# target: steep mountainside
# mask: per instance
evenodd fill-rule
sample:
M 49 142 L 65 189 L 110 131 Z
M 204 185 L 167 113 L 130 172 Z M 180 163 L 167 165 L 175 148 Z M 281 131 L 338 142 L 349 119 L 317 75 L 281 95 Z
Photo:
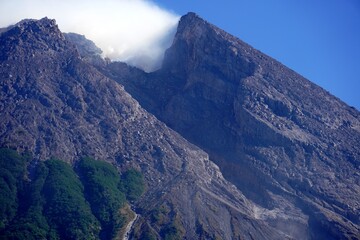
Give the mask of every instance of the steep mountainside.
M 19 152 L 29 152 L 35 157 L 26 174 L 31 182 L 31 170 L 38 167 L 38 160 L 44 161 L 54 157 L 75 164 L 82 156 L 88 156 L 114 163 L 122 171 L 132 167 L 139 170 L 143 173 L 147 190 L 139 201 L 134 203 L 139 218 L 135 223 L 132 234 L 135 238 L 196 239 L 286 239 L 287 235 L 269 225 L 259 214 L 268 212 L 249 201 L 231 184 L 224 179 L 217 166 L 210 161 L 207 154 L 197 147 L 191 144 L 142 108 L 118 83 L 102 74 L 81 57 L 76 47 L 67 40 L 59 30 L 54 20 L 45 19 L 39 20 L 25 20 L 0 34 L 0 147 L 15 149 Z
M 360 113 L 356 110 L 278 62 L 232 36 L 203 20 L 191 12 L 181 19 L 173 44 L 167 51 L 162 69 L 149 75 L 120 63 L 112 63 L 101 69 L 105 74 L 123 84 L 128 92 L 139 101 L 141 105 L 191 142 L 208 152 L 211 159 L 219 165 L 225 177 L 237 186 L 247 197 L 268 210 L 257 210 L 257 216 L 269 222 L 276 228 L 287 233 L 297 239 L 358 239 L 360 235 Z

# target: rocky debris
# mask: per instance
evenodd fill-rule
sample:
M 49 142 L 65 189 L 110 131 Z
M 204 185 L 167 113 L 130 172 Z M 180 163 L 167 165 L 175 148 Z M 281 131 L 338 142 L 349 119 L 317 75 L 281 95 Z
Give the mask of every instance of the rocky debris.
M 319 87 L 278 62 L 202 19 L 192 12 L 181 18 L 173 44 L 166 52 L 162 69 L 153 73 L 148 74 L 130 69 L 119 63 L 109 64 L 101 71 L 124 85 L 126 90 L 146 109 L 190 141 L 208 152 L 211 159 L 218 164 L 225 177 L 233 183 L 250 199 L 261 206 L 262 210 L 254 209 L 256 217 L 262 220 L 296 239 L 358 239 L 360 232 L 360 212 L 359 208 L 360 190 L 359 184 L 360 154 L 360 113 Z M 136 72 L 133 78 L 130 72 Z
M 92 65 L 99 66 L 103 66 L 105 65 L 110 61 L 102 58 L 102 50 L 96 46 L 93 42 L 89 40 L 83 35 L 82 35 L 75 33 L 64 33 L 65 39 L 73 44 L 74 44 L 80 55 L 83 61 L 85 61 L 92 64 Z
M 177 236 L 186 239 L 211 238 L 232 239 L 236 238 L 249 239 L 283 239 L 288 237 L 258 217 L 260 206 L 254 211 L 255 205 L 244 197 L 235 187 L 224 179 L 218 167 L 210 161 L 208 155 L 200 149 L 190 143 L 146 111 L 124 90 L 123 86 L 105 76 L 84 60 L 79 48 L 70 43 L 59 30 L 54 20 L 45 18 L 40 20 L 25 20 L 0 35 L 0 146 L 13 148 L 20 152 L 30 152 L 38 160 L 43 161 L 53 157 L 73 163 L 83 156 L 89 156 L 114 163 L 121 169 L 134 167 L 143 173 L 147 184 L 147 191 L 139 202 L 133 203 L 141 215 L 134 227 L 135 234 L 141 235 L 148 228 L 158 236 L 165 237 L 169 226 L 174 226 Z M 162 212 L 162 221 L 155 221 L 153 211 L 164 206 L 168 211 Z M 142 72 L 131 68 L 127 74 L 134 72 L 140 76 Z
M 82 35 L 75 33 L 65 33 L 64 35 L 65 37 L 68 41 L 74 43 L 77 48 L 81 56 L 85 57 L 87 56 L 100 55 L 102 54 L 102 50 L 95 45 L 94 42 L 93 42 L 89 40 L 83 35 Z

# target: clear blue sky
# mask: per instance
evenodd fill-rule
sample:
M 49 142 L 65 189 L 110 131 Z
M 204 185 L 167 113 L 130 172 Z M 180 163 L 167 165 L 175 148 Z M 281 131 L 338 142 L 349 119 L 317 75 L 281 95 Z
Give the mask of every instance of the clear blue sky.
M 360 0 L 271 0 L 229 0 L 225 1 L 213 0 L 178 0 L 174 1 L 164 0 L 152 0 L 157 4 L 166 9 L 182 15 L 190 11 L 195 12 L 203 18 L 248 43 L 257 49 L 269 55 L 325 89 L 348 104 L 360 110 Z

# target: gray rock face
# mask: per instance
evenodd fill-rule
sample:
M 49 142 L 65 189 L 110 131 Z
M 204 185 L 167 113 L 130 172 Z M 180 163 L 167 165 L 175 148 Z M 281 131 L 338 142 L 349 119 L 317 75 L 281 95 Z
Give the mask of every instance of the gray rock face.
M 102 51 L 101 49 L 96 46 L 93 42 L 89 40 L 83 35 L 82 35 L 75 33 L 64 33 L 65 39 L 74 44 L 82 60 L 86 62 L 93 64 L 91 65 L 101 66 L 106 64 L 107 62 L 101 57 Z
M 203 20 L 191 12 L 181 19 L 173 44 L 167 51 L 162 69 L 154 73 L 148 74 L 133 70 L 119 63 L 111 63 L 102 71 L 123 84 L 126 90 L 139 101 L 141 105 L 191 142 L 204 149 L 219 166 L 225 177 L 233 183 L 250 199 L 264 208 L 255 211 L 257 218 L 266 222 L 275 228 L 297 239 L 358 239 L 360 235 L 360 113 L 356 110 L 278 62 Z
M 267 210 L 251 202 L 234 186 L 224 179 L 218 167 L 210 161 L 206 153 L 190 143 L 146 111 L 128 94 L 120 84 L 102 74 L 81 57 L 77 48 L 67 40 L 57 27 L 55 21 L 45 18 L 38 21 L 28 20 L 18 24 L 0 35 L 0 146 L 14 148 L 21 152 L 30 152 L 38 160 L 45 160 L 54 157 L 73 163 L 83 156 L 90 156 L 114 163 L 121 169 L 134 167 L 142 171 L 146 180 L 147 190 L 142 199 L 134 204 L 142 217 L 135 223 L 133 235 L 140 237 L 148 231 L 160 238 L 164 238 L 169 225 L 177 236 L 186 239 L 209 239 L 213 238 L 226 239 L 287 239 L 287 235 L 267 223 L 262 216 L 268 214 Z M 123 72 L 133 77 L 138 76 L 140 81 L 143 76 L 141 71 L 131 68 Z M 160 210 L 161 220 L 155 213 Z
M 64 35 L 67 41 L 74 43 L 78 48 L 77 48 L 81 56 L 94 56 L 102 54 L 102 50 L 96 46 L 93 42 L 89 40 L 83 35 L 82 35 L 75 33 L 65 33 Z

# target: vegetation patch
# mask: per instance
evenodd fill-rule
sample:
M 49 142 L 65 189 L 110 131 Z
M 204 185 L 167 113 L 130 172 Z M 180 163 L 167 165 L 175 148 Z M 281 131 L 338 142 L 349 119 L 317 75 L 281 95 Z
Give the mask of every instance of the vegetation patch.
M 131 169 L 127 171 L 122 175 L 122 188 L 125 193 L 126 193 L 126 197 L 129 201 L 133 201 L 138 199 L 143 193 L 145 189 L 144 184 L 144 180 L 142 174 L 138 171 L 134 169 Z
M 120 231 L 133 216 L 130 207 L 126 203 L 126 199 L 135 200 L 144 192 L 143 178 L 140 172 L 133 170 L 126 172 L 121 176 L 117 169 L 109 163 L 88 158 L 84 158 L 79 161 L 75 168 L 61 160 L 53 159 L 43 162 L 37 162 L 31 173 L 31 180 L 25 177 L 29 174 L 27 167 L 33 159 L 29 156 L 23 156 L 10 149 L 0 149 L 0 239 L 112 239 L 120 235 Z
M 85 189 L 85 194 L 86 198 L 90 203 L 92 211 L 96 217 L 100 222 L 102 227 L 101 236 L 104 239 L 109 239 L 113 238 L 117 230 L 123 226 L 125 221 L 124 216 L 120 213 L 120 209 L 124 206 L 126 199 L 125 194 L 120 189 L 121 184 L 119 174 L 114 166 L 106 162 L 94 160 L 94 159 L 88 157 L 82 159 L 79 163 L 77 169 Z

